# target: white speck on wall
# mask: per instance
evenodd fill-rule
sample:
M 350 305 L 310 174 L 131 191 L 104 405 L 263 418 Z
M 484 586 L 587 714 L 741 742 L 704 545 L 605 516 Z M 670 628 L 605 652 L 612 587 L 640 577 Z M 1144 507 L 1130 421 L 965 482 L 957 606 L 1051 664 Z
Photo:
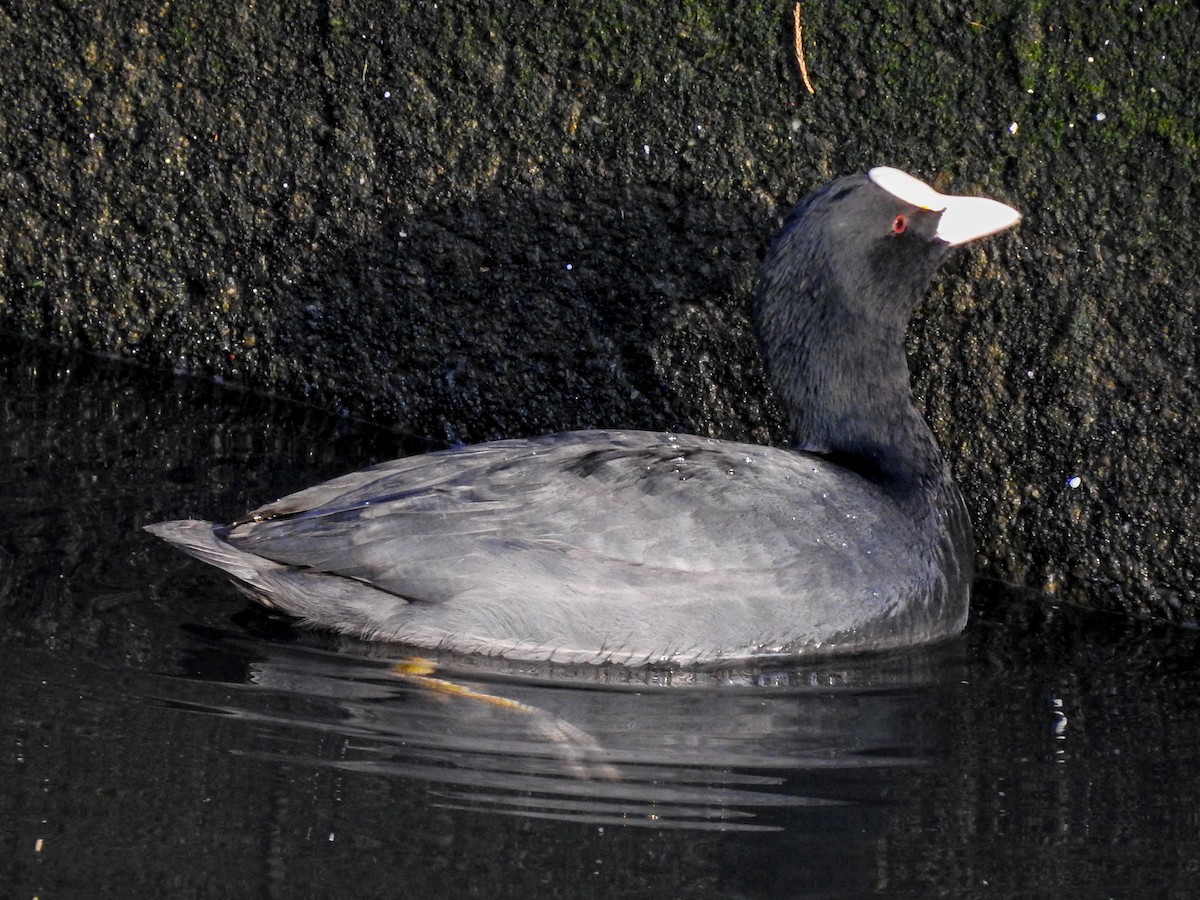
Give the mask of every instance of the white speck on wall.
M 1073 475 L 1067 479 L 1067 486 L 1072 489 L 1076 489 L 1080 487 L 1082 483 L 1081 477 L 1077 475 Z
M 1097 112 L 1094 117 L 1096 122 L 1101 122 L 1105 121 L 1107 117 L 1104 112 Z
M 390 91 L 385 90 L 383 94 L 385 100 L 386 99 L 390 99 L 391 95 Z
M 648 157 L 650 154 L 650 147 L 647 143 L 643 145 L 643 150 L 644 154 Z
M 1014 121 L 1008 127 L 1008 131 L 1011 135 L 1015 135 L 1018 133 L 1019 127 L 1018 123 Z

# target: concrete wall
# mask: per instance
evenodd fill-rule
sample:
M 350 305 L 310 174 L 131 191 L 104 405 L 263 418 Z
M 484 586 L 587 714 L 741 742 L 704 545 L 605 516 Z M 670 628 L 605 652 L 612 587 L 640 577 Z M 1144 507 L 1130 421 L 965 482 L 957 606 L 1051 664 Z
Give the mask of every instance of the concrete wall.
M 1026 212 L 1019 230 L 960 253 L 945 269 L 910 334 L 915 389 L 969 499 L 984 573 L 1098 606 L 1195 623 L 1199 572 L 1195 178 L 1200 87 L 1193 58 L 1200 11 L 1195 3 L 982 3 L 806 2 L 804 42 L 813 95 L 796 72 L 791 3 L 532 4 L 115 0 L 106 4 L 0 4 L 0 327 L 369 416 L 444 443 L 599 425 L 668 428 L 779 443 L 787 439 L 763 378 L 746 311 L 758 260 L 783 212 L 827 178 L 883 163 L 903 167 L 947 190 L 995 195 Z

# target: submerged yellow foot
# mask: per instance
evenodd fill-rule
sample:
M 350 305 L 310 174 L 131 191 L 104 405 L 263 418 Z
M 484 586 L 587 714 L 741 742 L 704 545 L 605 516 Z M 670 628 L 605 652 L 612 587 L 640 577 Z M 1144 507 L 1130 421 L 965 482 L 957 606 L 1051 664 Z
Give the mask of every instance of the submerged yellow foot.
M 544 741 L 547 745 L 566 766 L 573 777 L 585 780 L 619 781 L 620 776 L 617 770 L 608 760 L 610 754 L 588 733 L 555 715 L 535 706 L 473 688 L 435 676 L 438 668 L 434 661 L 423 657 L 408 657 L 394 665 L 391 671 L 396 677 L 440 694 L 475 700 L 529 717 L 530 730 Z

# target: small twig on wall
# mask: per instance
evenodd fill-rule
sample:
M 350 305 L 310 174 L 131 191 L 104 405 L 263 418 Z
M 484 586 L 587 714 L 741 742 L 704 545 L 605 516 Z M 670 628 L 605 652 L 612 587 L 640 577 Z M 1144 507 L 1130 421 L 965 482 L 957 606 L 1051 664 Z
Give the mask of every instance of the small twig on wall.
M 794 48 L 799 71 L 804 84 L 810 94 L 816 93 L 808 75 L 803 46 L 802 33 L 801 3 L 797 2 L 794 7 Z

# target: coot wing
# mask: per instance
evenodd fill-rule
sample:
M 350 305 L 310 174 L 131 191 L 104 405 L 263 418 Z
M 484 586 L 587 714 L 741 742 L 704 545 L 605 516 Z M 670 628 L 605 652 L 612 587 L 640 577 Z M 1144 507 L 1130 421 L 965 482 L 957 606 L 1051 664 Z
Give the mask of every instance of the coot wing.
M 619 590 L 621 582 L 643 585 L 650 579 L 727 579 L 731 594 L 741 579 L 789 581 L 816 567 L 853 574 L 830 560 L 849 545 L 856 559 L 874 542 L 883 547 L 894 543 L 894 525 L 886 514 L 891 507 L 864 480 L 816 457 L 755 445 L 652 433 L 587 431 L 528 440 L 498 442 L 393 461 L 304 490 L 253 512 L 254 519 L 231 528 L 224 538 L 239 549 L 283 564 L 355 578 L 412 601 L 449 601 L 482 584 L 492 591 L 503 590 L 498 574 L 523 582 L 526 591 L 545 578 L 561 592 L 573 572 L 601 582 L 599 589 Z M 874 538 L 888 529 L 889 541 Z

